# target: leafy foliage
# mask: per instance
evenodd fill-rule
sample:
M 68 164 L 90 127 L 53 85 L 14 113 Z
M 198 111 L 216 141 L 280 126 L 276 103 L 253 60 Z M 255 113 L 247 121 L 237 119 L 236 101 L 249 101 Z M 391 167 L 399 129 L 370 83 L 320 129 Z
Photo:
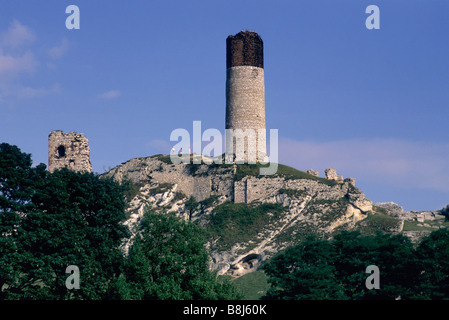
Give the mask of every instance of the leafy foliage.
M 434 232 L 428 237 L 415 249 L 407 237 L 401 235 L 379 234 L 362 236 L 359 232 L 351 232 L 345 231 L 330 240 L 323 240 L 312 236 L 299 245 L 288 248 L 271 259 L 263 268 L 264 272 L 268 275 L 271 286 L 264 298 L 271 299 L 305 299 L 309 300 L 322 299 L 380 299 L 384 300 L 401 299 L 449 299 L 449 230 L 439 230 Z M 364 284 L 368 276 L 365 272 L 368 265 L 377 265 L 380 270 L 380 289 L 368 290 Z
M 19 148 L 1 143 L 0 148 L 0 299 L 63 299 L 223 299 L 239 297 L 232 284 L 209 271 L 209 258 L 199 228 L 188 222 L 180 221 L 171 216 L 148 213 L 142 222 L 141 233 L 130 250 L 129 256 L 125 259 L 120 249 L 121 240 L 129 235 L 123 223 L 125 216 L 124 186 L 90 173 L 79 173 L 64 169 L 49 173 L 43 164 L 33 168 L 30 154 L 20 152 Z M 64 273 L 69 265 L 78 265 L 80 272 L 80 289 L 68 290 L 65 284 L 69 274 Z
M 125 218 L 124 186 L 90 173 L 77 173 L 64 169 L 49 173 L 43 164 L 33 167 L 30 154 L 22 153 L 18 147 L 3 143 L 0 147 L 0 299 L 235 299 L 241 297 L 231 282 L 209 270 L 209 257 L 204 245 L 206 237 L 217 239 L 217 245 L 229 246 L 236 241 L 252 241 L 264 225 L 271 223 L 283 213 L 283 207 L 273 204 L 254 205 L 225 203 L 217 207 L 206 223 L 206 231 L 188 221 L 179 220 L 173 216 L 148 212 L 142 221 L 139 234 L 125 259 L 119 247 L 127 232 L 122 223 Z M 342 232 L 329 241 L 312 236 L 296 246 L 287 248 L 264 265 L 263 269 L 271 286 L 265 298 L 280 299 L 449 299 L 449 230 L 441 229 L 433 232 L 416 247 L 404 236 L 378 233 L 363 235 L 358 232 Z M 79 290 L 68 290 L 64 284 L 68 276 L 65 272 L 68 265 L 79 265 L 81 285 Z M 369 291 L 364 284 L 367 277 L 365 269 L 370 265 L 379 266 L 381 289 Z M 187 203 L 187 208 L 193 212 L 199 205 L 204 206 L 215 199 L 199 203 L 192 197 Z M 383 219 L 375 222 L 389 226 L 392 222 Z M 136 190 L 132 189 L 127 194 L 130 198 Z
M 188 200 L 185 203 L 185 207 L 187 211 L 189 214 L 189 220 L 192 220 L 192 216 L 194 212 L 198 206 L 199 204 L 195 199 L 193 196 L 190 196 Z
M 126 234 L 125 227 L 119 223 L 124 219 L 124 202 L 122 188 L 110 180 L 100 179 L 91 173 L 76 173 L 66 169 L 48 173 L 43 164 L 32 169 L 30 156 L 20 152 L 19 148 L 1 144 L 0 168 L 2 204 L 0 215 L 2 228 L 1 239 L 0 276 L 1 298 L 8 299 L 99 299 L 106 295 L 110 281 L 120 270 L 121 253 L 119 247 L 121 240 Z M 82 271 L 82 289 L 70 291 L 65 287 L 65 281 L 68 276 L 65 272 L 68 265 L 78 265 Z
M 441 229 L 433 232 L 420 243 L 417 249 L 417 255 L 422 264 L 422 271 L 420 279 L 421 283 L 420 287 L 423 298 L 430 299 L 449 299 L 449 231 L 446 229 Z
M 217 278 L 217 275 L 209 270 L 209 255 L 204 246 L 204 239 L 200 228 L 193 224 L 170 215 L 158 214 L 147 212 L 141 224 L 141 236 L 137 238 L 130 250 L 129 255 L 126 260 L 124 276 L 126 280 L 117 291 L 122 298 L 139 299 L 162 299 L 166 300 L 203 299 L 235 299 L 240 297 L 230 281 L 223 278 Z
M 446 220 L 449 220 L 449 205 L 445 206 L 441 211 L 441 213 L 444 217 L 445 215 Z
M 302 245 L 287 248 L 283 253 L 276 256 L 269 261 L 263 268 L 264 272 L 268 275 L 271 286 L 265 298 L 274 299 L 298 300 L 299 299 L 338 299 L 344 297 L 342 293 L 343 289 L 340 284 L 336 279 L 335 268 L 332 263 L 334 258 L 334 254 L 330 244 L 326 241 L 318 239 L 312 236 L 307 239 Z

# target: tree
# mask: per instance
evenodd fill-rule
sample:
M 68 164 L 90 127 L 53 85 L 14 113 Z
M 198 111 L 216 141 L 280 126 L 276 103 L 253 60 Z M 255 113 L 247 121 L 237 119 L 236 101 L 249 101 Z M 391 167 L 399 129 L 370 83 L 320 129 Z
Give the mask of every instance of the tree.
M 357 231 L 349 232 L 345 231 L 333 237 L 332 244 L 335 250 L 336 254 L 335 264 L 337 272 L 337 278 L 344 283 L 345 293 L 350 299 L 377 299 L 390 300 L 399 298 L 404 299 L 411 299 L 415 298 L 419 274 L 419 266 L 413 246 L 409 239 L 402 235 L 396 235 L 381 233 L 380 232 L 373 236 L 363 236 Z M 366 288 L 365 281 L 368 276 L 365 271 L 369 265 L 374 265 L 378 267 L 380 271 L 380 290 L 374 289 L 370 290 Z
M 445 229 L 438 229 L 422 240 L 417 249 L 418 258 L 421 263 L 420 284 L 419 288 L 423 299 L 449 299 L 449 230 Z
M 186 209 L 189 214 L 189 221 L 193 220 L 192 219 L 192 216 L 194 212 L 198 206 L 199 203 L 197 202 L 193 196 L 190 196 L 188 200 L 186 201 L 185 206 Z
M 120 186 L 111 180 L 101 178 L 91 173 L 79 173 L 64 169 L 50 173 L 45 170 L 45 164 L 31 169 L 31 156 L 22 152 L 16 147 L 3 144 L 0 147 L 0 180 L 2 209 L 0 215 L 2 230 L 1 236 L 0 277 L 1 298 L 6 299 L 101 299 L 107 295 L 112 279 L 117 278 L 121 270 L 122 257 L 119 247 L 122 238 L 126 236 L 126 229 L 120 222 L 125 219 L 123 194 Z M 65 285 L 65 280 L 69 275 L 64 272 L 69 265 L 77 265 L 80 270 L 81 285 L 79 290 L 68 290 Z
M 235 299 L 240 297 L 231 283 L 223 278 L 217 278 L 216 273 L 209 270 L 209 256 L 205 247 L 201 229 L 190 222 L 181 220 L 176 217 L 166 214 L 159 214 L 147 212 L 141 223 L 140 231 L 129 251 L 125 264 L 124 278 L 117 289 L 117 296 L 128 299 L 163 299 L 167 300 L 200 299 Z
M 449 220 L 449 205 L 445 206 L 441 211 L 441 213 L 444 217 L 445 215 L 446 220 Z
M 20 244 L 17 240 L 20 233 L 21 221 L 25 213 L 33 209 L 33 205 L 31 200 L 35 192 L 36 181 L 45 174 L 45 165 L 40 165 L 35 168 L 30 167 L 32 166 L 31 154 L 22 153 L 18 146 L 13 146 L 3 142 L 0 146 L 0 299 L 6 298 L 8 294 L 1 289 L 7 287 L 11 288 L 11 284 L 16 282 L 22 272 L 16 268 L 16 262 L 21 261 L 25 258 L 26 254 L 21 251 Z
M 264 272 L 268 275 L 271 286 L 264 299 L 305 300 L 322 300 L 345 299 L 342 286 L 336 277 L 336 271 L 333 265 L 334 255 L 333 249 L 328 241 L 320 240 L 314 236 L 310 236 L 302 244 L 288 248 L 284 251 L 274 257 L 266 264 L 263 267 Z
M 263 268 L 269 277 L 269 281 L 272 285 L 267 294 L 266 298 L 282 299 L 349 299 L 353 300 L 362 299 L 415 299 L 420 298 L 419 279 L 421 268 L 412 244 L 407 237 L 400 235 L 383 234 L 379 233 L 374 236 L 363 236 L 358 232 L 349 232 L 345 231 L 337 235 L 331 240 L 320 240 L 316 238 L 310 238 L 296 246 L 288 248 L 271 259 Z M 365 281 L 369 275 L 364 272 L 369 265 L 376 265 L 380 271 L 380 289 L 367 289 Z
M 31 155 L 21 152 L 19 148 L 1 143 L 0 148 L 0 299 L 232 299 L 240 297 L 231 282 L 219 277 L 209 270 L 209 256 L 199 227 L 171 216 L 148 213 L 142 223 L 140 233 L 125 260 L 120 248 L 121 241 L 128 236 L 128 231 L 122 223 L 125 218 L 125 205 L 123 188 L 114 181 L 89 173 L 81 173 L 63 169 L 49 173 L 42 164 L 32 168 Z M 66 286 L 66 267 L 76 265 L 80 272 L 80 288 L 69 290 Z M 194 200 L 189 202 L 192 208 L 196 205 Z

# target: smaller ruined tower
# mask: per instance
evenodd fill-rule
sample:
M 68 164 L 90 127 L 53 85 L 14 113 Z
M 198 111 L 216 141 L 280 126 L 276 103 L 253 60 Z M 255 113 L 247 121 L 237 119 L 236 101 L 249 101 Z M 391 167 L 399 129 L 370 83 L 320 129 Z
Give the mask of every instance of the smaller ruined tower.
M 50 173 L 61 168 L 66 167 L 71 170 L 81 172 L 92 172 L 92 166 L 90 160 L 90 151 L 87 138 L 81 133 L 72 132 L 66 133 L 60 130 L 55 130 L 50 133 L 48 139 L 48 169 Z
M 249 159 L 258 160 L 263 159 L 266 155 L 265 110 L 264 69 L 263 48 L 263 42 L 260 36 L 256 32 L 244 30 L 235 35 L 228 36 L 226 40 L 226 128 L 231 130 L 234 134 L 229 136 L 227 129 L 226 143 L 226 154 L 233 154 L 235 158 L 240 159 L 244 158 L 244 162 L 248 162 Z M 244 148 L 238 148 L 238 142 L 236 138 L 240 133 L 240 140 L 244 142 Z M 250 133 L 256 136 L 250 139 Z

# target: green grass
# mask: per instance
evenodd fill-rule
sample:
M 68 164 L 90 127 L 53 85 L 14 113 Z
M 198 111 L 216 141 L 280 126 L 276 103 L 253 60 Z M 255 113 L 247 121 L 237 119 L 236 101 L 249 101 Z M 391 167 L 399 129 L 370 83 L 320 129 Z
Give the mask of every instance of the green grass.
M 307 211 L 320 214 L 320 219 L 322 222 L 329 223 L 334 221 L 340 218 L 345 214 L 349 202 L 346 196 L 340 197 L 342 198 L 332 200 L 318 199 L 313 200 L 309 202 L 308 206 L 309 206 Z
M 136 195 L 140 194 L 140 188 L 141 188 L 143 184 L 137 183 L 133 183 L 129 178 L 128 180 L 127 178 L 122 180 L 121 187 L 122 187 L 123 193 L 127 202 L 130 202 Z
M 242 179 L 247 176 L 258 176 L 259 174 L 260 169 L 262 165 L 258 163 L 259 164 L 237 164 L 236 167 L 236 172 L 234 178 L 237 181 Z
M 421 226 L 416 225 L 420 222 L 412 221 L 404 221 L 404 226 L 403 231 L 433 231 L 437 229 Z
M 152 156 L 152 158 L 157 158 L 158 160 L 167 164 L 172 164 L 172 162 L 170 156 L 168 155 L 157 154 L 157 155 Z
M 267 282 L 268 278 L 263 271 L 259 270 L 247 274 L 235 279 L 234 282 L 235 285 L 239 290 L 242 294 L 244 300 L 255 300 L 259 299 L 264 296 L 267 291 L 270 287 L 270 284 Z
M 268 175 L 264 177 L 283 177 L 288 180 L 289 179 L 305 179 L 314 180 L 325 184 L 330 186 L 334 186 L 338 182 L 318 177 L 309 174 L 305 172 L 283 164 L 278 164 L 277 171 L 274 175 Z M 243 164 L 237 165 L 236 173 L 234 179 L 236 180 L 240 180 L 246 176 L 259 176 L 260 168 L 267 167 L 269 166 L 269 164 L 263 165 L 259 163 L 255 164 Z
M 313 175 L 311 175 L 305 172 L 286 165 L 278 164 L 278 168 L 277 175 L 284 177 L 287 179 L 306 179 L 318 181 L 327 185 L 332 186 L 339 184 L 335 181 L 330 180 L 323 178 L 317 177 Z
M 370 212 L 367 214 L 367 218 L 359 222 L 359 228 L 362 234 L 374 234 L 378 231 L 388 232 L 395 228 L 399 227 L 400 219 L 385 214 L 386 211 L 382 208 L 377 207 L 373 206 L 374 212 Z
M 283 177 L 286 179 L 305 179 L 314 180 L 325 184 L 331 186 L 338 184 L 338 182 L 315 176 L 289 166 L 281 164 L 277 164 L 277 172 L 273 175 L 266 175 L 263 177 Z M 236 172 L 234 178 L 237 182 L 247 176 L 259 176 L 260 168 L 268 168 L 271 164 L 265 164 L 258 163 L 254 164 L 236 164 Z M 158 154 L 158 155 L 151 156 L 167 164 L 172 164 L 171 160 L 169 155 Z M 233 166 L 232 164 L 228 164 L 224 163 L 224 159 L 222 155 L 223 160 L 221 164 L 210 164 L 209 167 L 220 167 L 229 168 Z M 192 175 L 196 175 L 196 171 L 199 169 L 199 165 L 195 165 L 191 163 L 190 166 L 190 172 Z M 190 155 L 191 162 L 193 161 L 193 155 Z
M 210 207 L 214 205 L 215 205 L 219 198 L 219 196 L 217 195 L 213 195 L 208 198 L 199 202 L 200 205 L 204 208 Z
M 404 221 L 404 226 L 403 231 L 434 231 L 438 229 L 434 227 L 440 227 L 449 228 L 449 221 L 442 220 L 444 221 L 438 220 L 430 221 L 426 220 L 425 222 L 411 221 Z M 428 226 L 423 226 L 424 223 L 430 225 Z M 417 225 L 420 224 L 422 225 Z
M 207 221 L 205 228 L 210 240 L 218 239 L 215 245 L 216 249 L 230 249 L 234 244 L 247 242 L 255 239 L 258 233 L 268 225 L 275 222 L 285 209 L 281 205 L 277 204 L 266 203 L 257 205 L 241 203 L 226 202 L 214 208 L 214 214 L 206 217 Z
M 373 209 L 376 213 L 384 215 L 387 215 L 388 211 L 387 213 L 387 209 L 383 208 L 384 207 L 373 206 Z

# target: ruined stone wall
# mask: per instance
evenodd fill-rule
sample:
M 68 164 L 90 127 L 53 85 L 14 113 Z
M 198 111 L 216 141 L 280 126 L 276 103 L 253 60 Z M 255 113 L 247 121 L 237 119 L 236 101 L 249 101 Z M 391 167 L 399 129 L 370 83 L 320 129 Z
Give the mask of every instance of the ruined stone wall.
M 176 192 L 182 192 L 187 198 L 193 195 L 197 201 L 202 201 L 212 196 L 218 196 L 225 200 L 232 201 L 236 203 L 251 203 L 255 201 L 266 201 L 270 199 L 277 201 L 289 192 L 299 195 L 312 197 L 316 200 L 336 200 L 346 197 L 353 208 L 353 212 L 367 212 L 372 211 L 372 204 L 361 191 L 355 189 L 352 180 L 346 178 L 343 182 L 330 185 L 317 180 L 305 179 L 290 179 L 283 177 L 273 177 L 247 176 L 235 181 L 235 167 L 213 167 L 202 164 L 195 168 L 192 174 L 191 165 L 182 164 L 176 165 L 160 161 L 156 155 L 152 157 L 132 159 L 114 168 L 104 175 L 120 182 L 124 179 L 128 179 L 137 184 L 155 186 L 162 183 L 168 183 L 176 185 Z
M 336 181 L 341 182 L 343 181 L 343 177 L 340 175 L 338 175 L 335 168 L 327 168 L 329 169 L 325 169 L 325 175 L 326 179 Z
M 317 181 L 308 179 L 286 179 L 282 177 L 258 177 L 248 176 L 240 180 L 234 182 L 234 194 L 233 201 L 236 203 L 249 203 L 272 196 L 278 195 L 280 189 L 287 189 L 292 190 L 305 191 L 319 200 L 337 199 L 345 195 L 348 191 L 348 184 L 343 184 L 331 187 Z
M 242 181 L 236 181 L 234 182 L 233 193 L 233 199 L 234 203 L 247 203 L 246 198 L 246 181 L 244 180 L 240 180 Z
M 92 172 L 92 166 L 90 160 L 90 152 L 88 140 L 82 133 L 71 132 L 65 133 L 59 130 L 50 132 L 48 140 L 48 170 L 51 172 L 66 167 L 74 171 L 83 172 Z
M 210 197 L 211 195 L 211 189 L 212 185 L 210 177 L 195 177 L 193 180 L 193 196 L 200 201 L 204 200 Z
M 253 66 L 261 68 L 265 67 L 264 66 L 263 55 L 263 42 L 260 36 L 256 32 L 244 30 L 235 35 L 229 35 L 226 40 L 226 48 L 227 50 L 226 55 L 227 69 L 236 66 Z

